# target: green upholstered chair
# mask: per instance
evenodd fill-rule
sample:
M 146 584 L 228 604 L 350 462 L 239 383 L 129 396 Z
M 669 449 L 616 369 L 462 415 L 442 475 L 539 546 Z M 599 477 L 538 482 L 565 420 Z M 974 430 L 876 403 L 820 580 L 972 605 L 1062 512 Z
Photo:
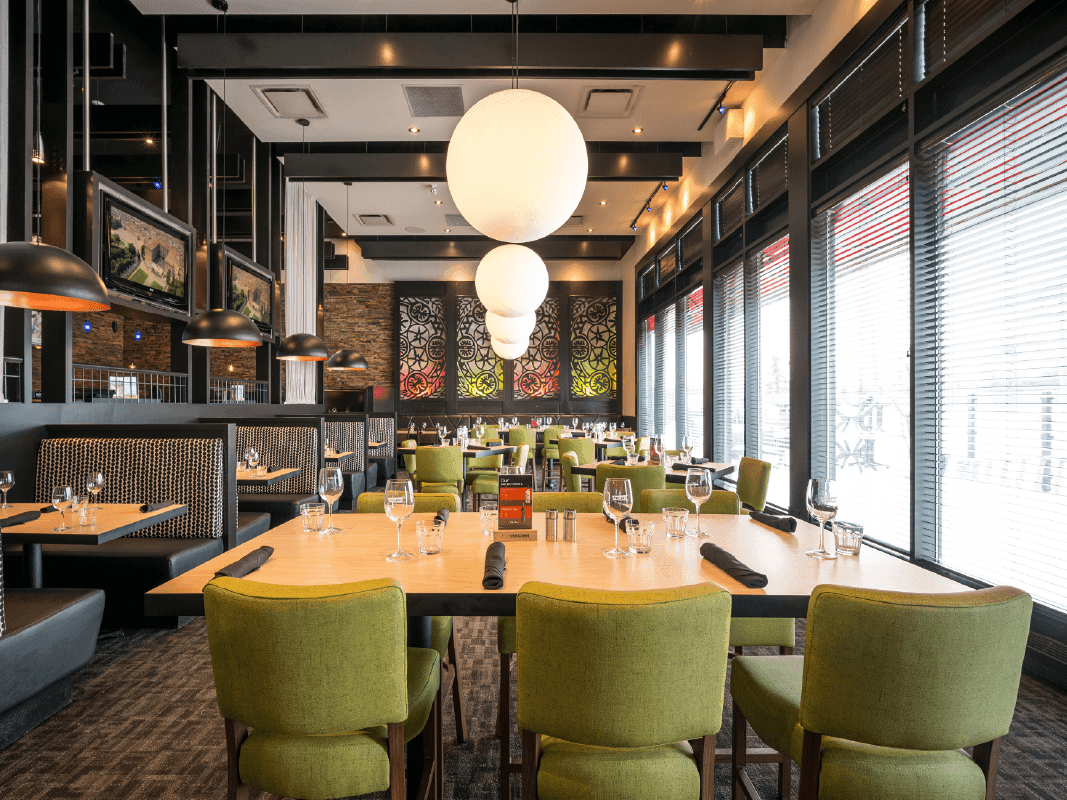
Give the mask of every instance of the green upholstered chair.
M 581 513 L 603 513 L 603 499 L 601 495 L 593 492 L 568 491 L 566 492 L 534 492 L 532 499 L 532 509 L 534 513 L 541 513 L 551 509 L 559 511 L 573 509 Z
M 427 796 L 441 783 L 440 733 L 440 657 L 433 649 L 406 647 L 406 605 L 403 590 L 396 580 L 384 579 L 329 586 L 283 586 L 225 577 L 212 580 L 204 589 L 205 616 L 219 711 L 225 720 L 229 773 L 228 798 L 248 797 L 249 786 L 275 795 L 311 800 L 362 795 L 389 789 L 393 800 L 405 798 L 404 744 L 422 732 L 430 741 L 426 751 L 432 758 Z
M 462 497 L 464 492 L 464 480 L 462 458 L 462 451 L 457 447 L 421 446 L 416 449 L 416 457 L 419 470 L 419 482 L 415 487 L 417 491 L 431 493 L 450 493 Z
M 565 430 L 564 426 L 546 426 L 543 431 L 542 468 L 542 492 L 546 488 L 553 466 L 559 459 L 559 438 Z
M 695 513 L 696 507 L 688 498 L 684 489 L 645 489 L 642 493 L 642 507 L 646 513 L 660 513 L 666 507 L 685 508 Z M 702 504 L 701 509 L 702 514 L 740 514 L 740 500 L 734 492 L 723 490 L 713 490 L 711 497 Z
M 416 455 L 403 455 L 405 469 L 408 473 L 414 487 L 418 485 L 417 470 L 417 466 Z M 413 449 L 417 447 L 417 441 L 413 439 L 403 440 L 401 448 L 411 448 Z
M 739 464 L 736 486 L 736 490 L 742 502 L 742 513 L 747 513 L 751 510 L 764 511 L 772 466 L 769 462 L 747 457 L 741 457 Z
M 533 582 L 523 585 L 516 598 L 518 666 L 518 724 L 523 740 L 523 798 L 554 800 L 581 798 L 660 800 L 712 797 L 715 734 L 721 726 L 731 599 L 727 592 L 709 583 L 659 591 L 617 592 L 578 589 Z M 686 680 L 664 680 L 664 676 L 677 674 L 680 656 L 685 662 Z M 688 740 L 701 740 L 696 754 Z
M 564 463 L 562 459 L 566 453 L 574 453 L 577 459 L 577 465 L 592 463 L 595 459 L 595 440 L 588 438 L 576 439 L 564 438 L 559 440 L 559 450 L 561 461 L 561 491 L 582 491 L 583 476 L 571 476 L 570 465 Z
M 642 456 L 648 459 L 648 452 L 650 445 L 650 437 L 639 437 L 635 439 L 635 455 Z M 624 448 L 620 445 L 612 447 L 606 448 L 605 453 L 605 459 L 614 459 L 625 458 L 627 454 Z M 631 436 L 634 432 L 626 431 L 616 431 L 615 437 Z
M 467 458 L 467 475 L 470 480 L 469 482 L 473 482 L 472 476 L 480 472 L 492 472 L 497 473 L 503 465 L 504 459 L 504 455 L 497 455 L 474 458 Z M 495 434 L 491 437 L 487 436 L 482 442 L 483 445 L 490 446 L 503 445 L 503 440 Z
M 495 470 L 486 470 L 475 474 L 471 484 L 474 506 L 474 510 L 478 511 L 483 496 L 499 497 L 499 472 Z M 513 465 L 524 472 L 529 455 L 528 445 L 522 443 L 513 458 Z M 467 478 L 472 477 L 469 471 Z
M 582 477 L 571 470 L 579 466 L 578 456 L 575 452 L 571 451 L 561 455 L 560 459 L 561 479 L 561 492 L 570 493 L 583 492 Z
M 462 691 L 462 669 L 458 656 L 452 616 L 432 616 L 431 621 L 431 631 L 432 647 L 438 654 L 441 660 L 441 676 L 442 692 L 447 692 L 451 688 L 456 724 L 457 742 L 462 743 L 466 740 L 467 729 Z M 434 513 L 445 507 L 451 512 L 459 512 L 459 499 L 455 494 L 441 493 L 435 494 L 415 493 L 414 513 Z M 356 513 L 384 513 L 384 494 L 366 492 L 357 497 Z
M 731 680 L 734 705 L 734 786 L 752 797 L 740 778 L 746 762 L 746 720 L 767 744 L 800 763 L 800 799 L 869 800 L 981 800 L 994 797 L 997 758 L 1002 737 L 1008 732 L 1016 702 L 1032 607 L 1030 596 L 1009 586 L 955 594 L 926 595 L 871 591 L 824 585 L 813 590 L 808 608 L 805 655 L 785 657 L 736 657 Z M 961 749 L 974 746 L 973 757 Z
M 642 493 L 645 489 L 664 489 L 666 485 L 665 472 L 662 466 L 654 465 L 617 466 L 602 463 L 597 465 L 595 484 L 596 491 L 602 494 L 606 478 L 626 478 L 630 480 L 634 502 L 633 513 L 639 513 L 644 511 Z
M 510 429 L 507 433 L 507 441 L 510 446 L 520 447 L 525 444 L 528 448 L 528 453 L 536 456 L 537 448 L 537 441 L 536 430 L 523 426 Z

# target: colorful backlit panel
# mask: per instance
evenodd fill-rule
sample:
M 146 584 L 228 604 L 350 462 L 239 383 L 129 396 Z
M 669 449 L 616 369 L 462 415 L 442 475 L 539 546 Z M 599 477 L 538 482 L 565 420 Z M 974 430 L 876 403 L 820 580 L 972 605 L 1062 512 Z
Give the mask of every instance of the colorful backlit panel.
M 514 399 L 558 399 L 560 395 L 559 382 L 559 299 L 554 297 L 548 297 L 536 312 L 538 322 L 530 339 L 530 346 L 526 353 L 514 362 Z
M 462 399 L 503 399 L 503 362 L 492 349 L 490 338 L 485 322 L 486 309 L 478 298 L 459 296 L 458 300 L 457 345 L 457 375 L 458 397 Z
M 445 320 L 444 299 L 437 297 L 400 297 L 399 345 L 400 355 L 400 395 L 403 400 L 426 399 L 437 399 L 445 397 Z
M 571 398 L 590 398 L 615 399 L 617 391 L 617 375 L 616 370 L 617 350 L 616 323 L 617 303 L 615 297 L 571 297 Z

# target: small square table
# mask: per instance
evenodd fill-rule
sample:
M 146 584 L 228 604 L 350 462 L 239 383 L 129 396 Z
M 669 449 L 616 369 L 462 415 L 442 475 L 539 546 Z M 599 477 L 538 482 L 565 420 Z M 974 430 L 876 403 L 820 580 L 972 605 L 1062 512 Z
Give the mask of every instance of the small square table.
M 275 472 L 269 472 L 265 475 L 257 476 L 255 470 L 238 469 L 236 473 L 237 487 L 264 487 L 274 485 L 300 474 L 302 470 L 298 467 L 279 470 Z

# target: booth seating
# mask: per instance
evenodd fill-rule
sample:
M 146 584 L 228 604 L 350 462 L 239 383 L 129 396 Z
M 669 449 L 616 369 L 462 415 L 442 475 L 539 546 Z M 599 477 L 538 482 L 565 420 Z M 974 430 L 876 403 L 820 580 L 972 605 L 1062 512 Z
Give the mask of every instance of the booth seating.
M 397 471 L 396 446 L 396 415 L 392 413 L 372 414 L 367 415 L 368 427 L 368 441 L 384 442 L 385 446 L 370 452 L 368 459 L 368 464 L 377 464 L 377 478 L 383 482 L 396 477 Z M 376 484 L 368 480 L 367 489 L 373 489 Z
M 326 436 L 332 449 L 339 452 L 352 452 L 356 455 L 337 463 L 341 469 L 344 482 L 344 492 L 339 502 L 340 507 L 349 510 L 354 510 L 357 497 L 368 488 L 376 485 L 378 464 L 366 462 L 366 419 L 361 414 L 359 419 L 348 419 L 357 415 L 345 415 L 344 419 L 335 420 L 331 419 L 325 422 Z
M 317 493 L 318 471 L 324 465 L 322 433 L 323 423 L 320 417 L 306 419 L 280 418 L 273 420 L 246 420 L 236 428 L 236 454 L 242 454 L 250 444 L 260 453 L 260 463 L 271 467 L 300 468 L 299 474 L 272 486 L 243 487 L 237 498 L 239 508 L 243 511 L 269 514 L 271 528 L 300 516 L 300 506 L 306 503 L 322 502 Z

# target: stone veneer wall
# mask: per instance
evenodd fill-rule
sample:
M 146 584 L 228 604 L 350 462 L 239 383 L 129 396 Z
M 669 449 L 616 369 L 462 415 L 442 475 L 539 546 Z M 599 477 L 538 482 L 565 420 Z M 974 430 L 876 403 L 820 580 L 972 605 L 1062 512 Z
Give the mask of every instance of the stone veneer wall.
M 343 348 L 353 349 L 365 357 L 369 364 L 369 370 L 354 372 L 326 372 L 325 385 L 326 389 L 363 388 L 369 386 L 393 387 L 395 379 L 394 369 L 397 337 L 395 328 L 394 285 L 390 283 L 356 284 L 341 284 L 327 283 L 325 287 L 324 308 L 324 326 L 325 338 L 331 353 Z

